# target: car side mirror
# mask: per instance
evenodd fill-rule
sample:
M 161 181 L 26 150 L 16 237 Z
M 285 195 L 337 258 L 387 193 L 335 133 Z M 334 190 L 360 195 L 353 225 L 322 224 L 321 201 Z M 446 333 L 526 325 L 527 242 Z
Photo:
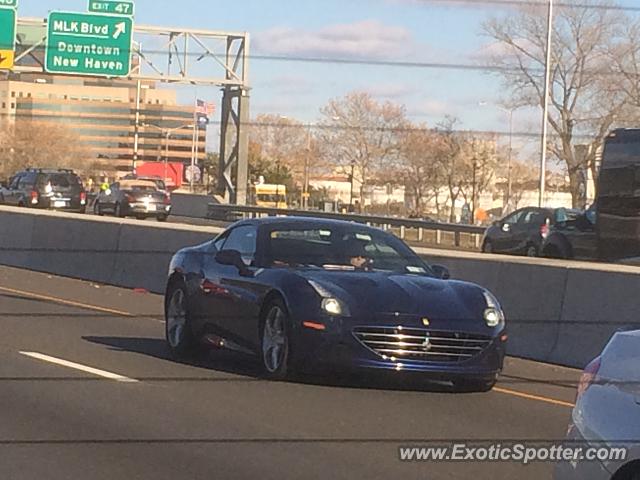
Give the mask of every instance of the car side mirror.
M 234 266 L 239 270 L 240 275 L 245 276 L 250 276 L 251 272 L 245 263 L 240 252 L 236 250 L 223 250 L 217 252 L 215 256 L 216 262 L 222 265 Z
M 511 227 L 508 223 L 504 223 L 501 228 L 502 231 L 506 233 L 510 232 L 511 231 Z
M 432 265 L 431 268 L 433 272 L 437 279 L 438 278 L 444 280 L 449 280 L 451 277 L 449 269 L 447 267 L 440 265 Z

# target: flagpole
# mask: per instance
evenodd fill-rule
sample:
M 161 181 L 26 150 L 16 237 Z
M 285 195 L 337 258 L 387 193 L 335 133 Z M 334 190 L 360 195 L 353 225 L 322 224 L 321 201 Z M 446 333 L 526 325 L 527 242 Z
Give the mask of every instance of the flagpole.
M 197 112 L 197 92 L 195 93 L 194 104 L 193 131 L 192 138 L 192 146 L 191 165 L 191 169 L 190 188 L 192 194 L 193 192 L 193 168 L 195 156 L 196 149 L 197 133 L 198 117 Z
M 195 127 L 195 142 L 194 155 L 192 161 L 192 166 L 191 173 L 192 171 L 191 179 L 191 183 L 190 188 L 192 194 L 194 191 L 195 175 L 195 171 L 197 163 L 199 146 L 199 121 L 197 121 Z

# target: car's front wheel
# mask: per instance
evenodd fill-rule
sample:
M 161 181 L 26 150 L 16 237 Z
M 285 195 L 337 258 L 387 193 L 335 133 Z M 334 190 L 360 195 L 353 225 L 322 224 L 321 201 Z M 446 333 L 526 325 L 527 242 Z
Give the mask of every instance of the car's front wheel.
M 290 372 L 291 343 L 290 336 L 290 323 L 286 308 L 281 300 L 275 300 L 268 307 L 262 323 L 261 342 L 261 356 L 264 372 L 267 377 L 274 380 L 284 380 L 289 376 Z
M 168 216 L 166 215 L 161 215 L 157 216 L 157 221 L 160 222 L 166 222 L 168 220 Z
M 483 253 L 491 254 L 494 253 L 494 248 L 492 243 L 490 240 L 486 240 L 483 245 L 482 249 Z
M 115 208 L 115 213 L 114 211 L 115 216 L 119 218 L 123 218 L 124 216 L 122 207 L 120 203 L 116 203 Z
M 186 289 L 183 285 L 176 285 L 168 289 L 165 302 L 165 333 L 167 345 L 173 354 L 177 356 L 182 356 L 194 352 L 196 343 L 191 328 L 190 322 Z
M 468 393 L 477 392 L 489 392 L 494 388 L 497 382 L 497 376 L 486 378 L 462 378 L 453 380 L 454 389 L 458 392 Z
M 98 216 L 103 216 L 104 214 L 100 205 L 99 201 L 95 200 L 97 201 L 94 203 L 93 211 L 94 209 L 94 214 Z

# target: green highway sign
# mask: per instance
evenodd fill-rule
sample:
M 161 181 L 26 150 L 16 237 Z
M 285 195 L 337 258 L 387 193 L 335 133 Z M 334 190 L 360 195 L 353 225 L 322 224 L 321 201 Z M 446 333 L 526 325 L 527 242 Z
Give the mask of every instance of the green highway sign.
M 133 21 L 130 17 L 98 14 L 90 14 L 63 12 L 51 12 L 48 19 L 48 30 L 45 69 L 50 73 L 114 77 L 129 76 L 131 65 L 131 51 L 133 28 Z
M 130 16 L 134 16 L 135 10 L 135 5 L 133 1 L 98 0 L 89 0 L 89 12 L 96 13 Z
M 0 0 L 0 7 L 4 7 L 17 8 L 17 0 Z
M 12 69 L 14 65 L 15 53 L 15 45 L 17 16 L 15 8 L 0 8 L 0 70 Z

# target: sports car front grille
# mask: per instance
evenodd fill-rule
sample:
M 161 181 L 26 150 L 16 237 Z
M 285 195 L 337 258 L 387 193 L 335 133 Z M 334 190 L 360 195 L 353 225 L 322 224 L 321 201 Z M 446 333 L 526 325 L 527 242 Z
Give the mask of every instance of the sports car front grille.
M 464 362 L 476 356 L 486 349 L 491 343 L 492 339 L 486 336 L 464 333 L 395 327 L 360 327 L 353 330 L 353 334 L 360 343 L 385 359 L 406 360 L 430 362 L 451 363 Z

